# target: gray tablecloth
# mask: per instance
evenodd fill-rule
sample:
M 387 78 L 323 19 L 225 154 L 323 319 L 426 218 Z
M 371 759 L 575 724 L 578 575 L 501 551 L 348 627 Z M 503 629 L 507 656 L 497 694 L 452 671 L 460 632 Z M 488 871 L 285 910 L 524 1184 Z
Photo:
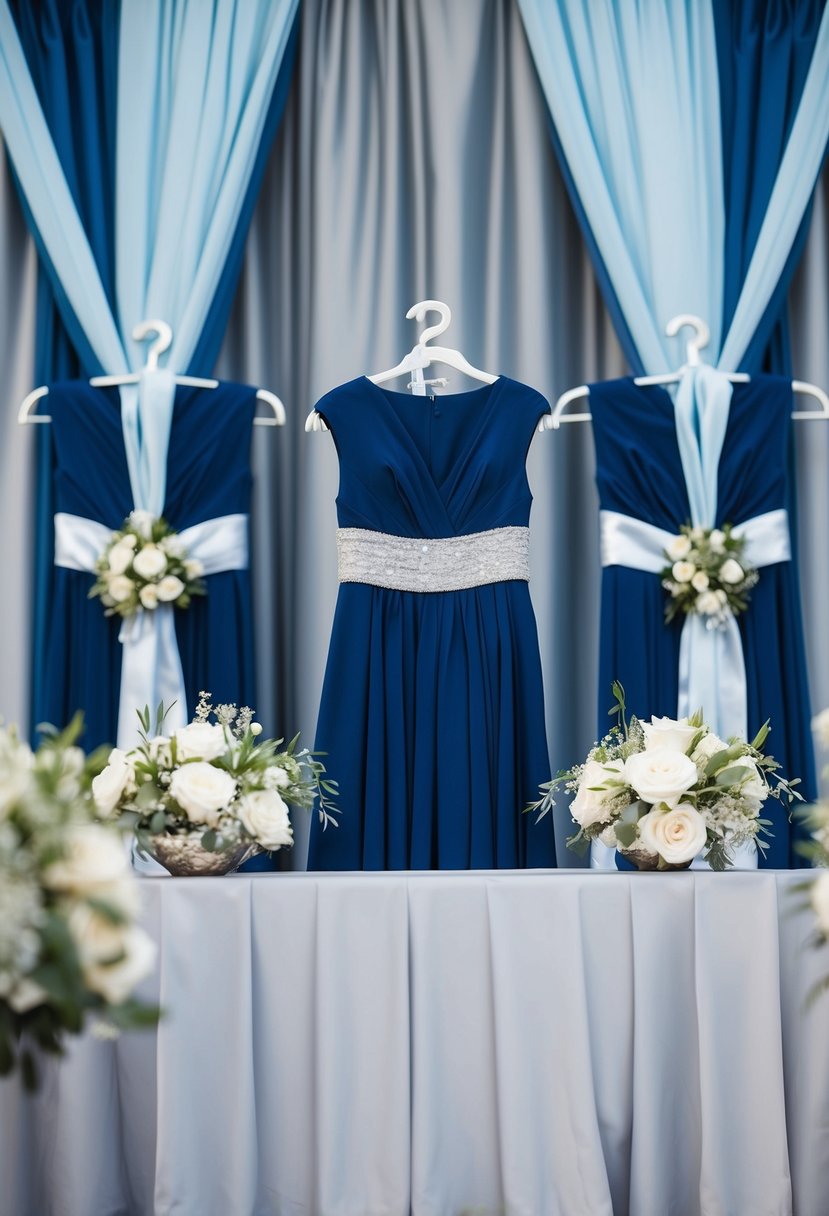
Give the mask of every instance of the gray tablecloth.
M 110 1042 L 78 1040 L 63 1067 L 50 1068 L 38 1098 L 23 1098 L 14 1082 L 0 1084 L 0 1213 L 4 1216 L 111 1216 L 122 1213 L 192 1216 L 455 1216 L 462 1213 L 538 1216 L 823 1216 L 829 1213 L 829 995 L 806 1010 L 807 991 L 829 965 L 829 952 L 806 948 L 810 919 L 798 910 L 794 874 L 601 874 L 574 871 L 553 873 L 285 875 L 210 880 L 146 880 L 146 924 L 161 945 L 158 978 L 145 989 L 170 1011 L 158 1032 Z

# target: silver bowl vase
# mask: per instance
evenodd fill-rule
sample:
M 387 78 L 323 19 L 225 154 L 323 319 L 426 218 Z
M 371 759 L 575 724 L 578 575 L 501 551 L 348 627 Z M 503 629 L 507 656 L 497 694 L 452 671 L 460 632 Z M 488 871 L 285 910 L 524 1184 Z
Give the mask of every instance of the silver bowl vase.
M 202 831 L 183 834 L 162 833 L 151 837 L 149 850 L 154 858 L 173 876 L 184 877 L 224 875 L 235 870 L 245 861 L 259 851 L 258 846 L 245 843 L 221 852 L 209 852 L 201 844 Z

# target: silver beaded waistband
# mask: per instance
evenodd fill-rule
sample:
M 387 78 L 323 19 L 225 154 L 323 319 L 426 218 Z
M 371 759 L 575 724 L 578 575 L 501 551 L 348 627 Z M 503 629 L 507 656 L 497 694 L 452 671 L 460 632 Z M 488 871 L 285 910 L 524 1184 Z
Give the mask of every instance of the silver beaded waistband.
M 395 590 L 415 592 L 443 592 L 460 590 L 502 581 L 529 579 L 529 530 L 525 527 L 509 526 L 457 537 L 434 539 L 407 538 L 366 529 L 342 528 L 337 531 L 339 582 L 357 582 Z

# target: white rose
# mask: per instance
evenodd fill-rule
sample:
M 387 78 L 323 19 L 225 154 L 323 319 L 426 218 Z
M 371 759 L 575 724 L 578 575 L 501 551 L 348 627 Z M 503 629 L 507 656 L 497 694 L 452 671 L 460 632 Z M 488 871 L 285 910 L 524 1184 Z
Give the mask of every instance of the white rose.
M 155 584 L 149 583 L 142 587 L 139 593 L 139 598 L 144 608 L 151 611 L 157 608 L 160 596 L 158 588 Z
M 709 543 L 712 551 L 718 553 L 724 551 L 725 539 L 725 533 L 718 529 L 713 529 L 710 534 L 709 539 Z
M 193 722 L 175 731 L 175 736 L 177 747 L 177 756 L 179 760 L 197 759 L 210 760 L 220 757 L 229 749 L 223 726 L 204 722 Z
M 822 747 L 829 748 L 829 708 L 822 711 L 812 719 L 812 728 L 817 734 Z
M 690 536 L 692 541 L 696 544 L 698 544 L 703 541 L 705 533 L 703 528 L 695 527 L 691 531 Z
M 136 986 L 150 971 L 155 960 L 156 946 L 144 931 L 133 926 L 114 925 L 87 905 L 77 904 L 68 915 L 68 924 L 77 948 L 85 983 L 90 990 L 103 997 L 106 1002 L 113 1005 L 121 1004 L 128 998 Z
M 761 802 L 765 801 L 769 795 L 769 790 L 754 760 L 749 756 L 742 756 L 731 761 L 729 767 L 741 768 L 747 770 L 750 778 L 744 782 L 740 789 L 740 795 L 752 801 Z
M 646 737 L 646 750 L 651 751 L 659 748 L 676 750 L 682 752 L 686 752 L 699 728 L 689 725 L 687 716 L 675 721 L 667 716 L 661 717 L 652 716 L 650 723 L 641 723 Z
M 694 589 L 699 592 L 705 591 L 709 586 L 709 579 L 707 574 L 703 571 L 698 571 L 694 575 L 691 581 Z
M 91 788 L 93 800 L 98 814 L 103 817 L 109 816 L 115 809 L 135 772 L 132 768 L 123 758 L 117 757 L 114 762 L 111 757 L 106 767 L 93 779 Z
M 736 560 L 732 558 L 728 558 L 721 567 L 719 573 L 719 577 L 722 582 L 732 585 L 740 584 L 745 577 L 744 570 Z
M 703 615 L 717 615 L 722 609 L 723 605 L 717 593 L 709 590 L 701 593 L 696 597 L 695 606 L 697 611 Z
M 696 567 L 693 563 L 686 561 L 676 561 L 672 568 L 672 574 L 675 581 L 682 584 L 691 582 L 696 571 Z
M 126 533 L 118 543 L 122 546 L 130 550 L 136 549 L 137 544 L 137 539 L 135 535 L 131 533 Z
M 247 831 L 263 848 L 272 851 L 293 843 L 293 835 L 287 806 L 275 790 L 269 789 L 249 793 L 240 799 L 238 806 L 238 816 Z
M 204 573 L 204 565 L 200 560 L 193 558 L 184 560 L 184 570 L 188 581 L 192 581 L 201 577 Z
M 728 597 L 726 592 L 722 589 L 718 589 L 715 593 L 719 602 L 721 606 L 726 606 L 728 602 Z
M 614 760 L 604 763 L 593 760 L 585 764 L 576 797 L 570 807 L 571 817 L 583 828 L 587 828 L 603 820 L 607 815 L 606 803 L 619 793 L 618 787 L 611 789 L 593 789 L 589 787 L 601 786 L 609 780 L 618 779 L 622 776 L 624 765 L 623 760 Z
M 643 801 L 652 804 L 664 803 L 672 809 L 698 780 L 696 765 L 683 751 L 662 747 L 636 754 L 626 760 L 624 772 L 625 779 Z
M 178 598 L 184 590 L 185 586 L 181 579 L 173 575 L 167 575 L 157 584 L 158 599 L 164 602 L 170 602 Z
M 28 976 L 19 980 L 8 996 L 8 1003 L 15 1012 L 22 1014 L 41 1004 L 45 1003 L 50 999 L 48 994 L 42 986 Z
M 824 936 L 829 937 L 829 872 L 824 872 L 814 881 L 811 891 L 811 903 L 817 918 L 819 930 Z
M 266 771 L 264 778 L 264 782 L 267 788 L 277 789 L 286 787 L 290 785 L 290 778 L 284 768 L 274 766 Z
M 130 514 L 129 519 L 129 523 L 140 535 L 146 539 L 150 538 L 155 517 L 150 511 L 142 510 L 133 510 Z
M 191 822 L 215 827 L 218 821 L 218 812 L 231 804 L 236 791 L 236 781 L 230 774 L 202 760 L 184 765 L 173 773 L 170 784 L 170 794 L 184 811 Z
M 707 830 L 703 817 L 690 803 L 679 803 L 674 809 L 666 811 L 652 810 L 638 821 L 639 837 L 646 849 L 659 855 L 669 864 L 681 864 L 693 860 L 701 851 L 706 844 Z
M 112 547 L 109 553 L 108 560 L 109 571 L 114 575 L 120 575 L 124 573 L 132 560 L 132 550 L 121 541 Z
M 729 745 L 713 732 L 709 732 L 698 743 L 692 755 L 692 759 L 698 763 L 709 760 L 717 753 L 726 749 Z
M 133 571 L 145 579 L 152 579 L 163 573 L 167 566 L 167 558 L 161 549 L 156 544 L 147 544 L 136 554 L 133 560 Z
M 121 603 L 129 599 L 135 589 L 135 585 L 132 579 L 124 575 L 119 575 L 112 578 L 108 585 L 108 594 L 115 603 Z
M 101 886 L 120 882 L 129 871 L 126 851 L 118 833 L 99 825 L 85 824 L 70 828 L 66 834 L 65 856 L 49 865 L 44 872 L 44 885 L 54 890 L 82 895 L 86 895 Z
M 668 545 L 666 551 L 673 562 L 679 561 L 687 557 L 691 550 L 692 546 L 690 539 L 685 534 L 680 534 L 674 538 Z

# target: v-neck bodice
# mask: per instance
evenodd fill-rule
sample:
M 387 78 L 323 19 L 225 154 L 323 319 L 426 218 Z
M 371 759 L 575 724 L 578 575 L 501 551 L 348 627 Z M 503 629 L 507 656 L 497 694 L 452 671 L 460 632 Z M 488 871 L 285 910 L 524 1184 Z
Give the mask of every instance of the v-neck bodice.
M 401 536 L 441 538 L 468 534 L 497 527 L 528 525 L 531 496 L 525 470 L 525 454 L 535 421 L 550 408 L 538 391 L 503 376 L 492 383 L 465 393 L 419 397 L 386 389 L 362 376 L 328 393 L 316 407 L 332 430 L 340 459 L 340 486 L 337 501 L 339 525 L 370 529 Z

